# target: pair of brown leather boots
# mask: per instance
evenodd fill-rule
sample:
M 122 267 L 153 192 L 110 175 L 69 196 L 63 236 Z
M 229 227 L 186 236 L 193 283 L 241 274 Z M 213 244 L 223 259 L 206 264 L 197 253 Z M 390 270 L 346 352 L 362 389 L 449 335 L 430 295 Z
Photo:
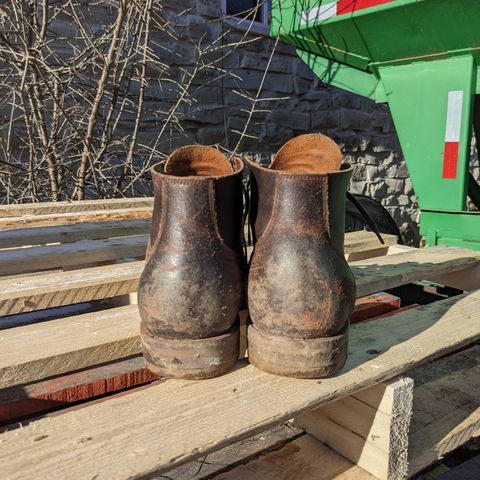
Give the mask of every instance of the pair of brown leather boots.
M 168 159 L 152 168 L 155 198 L 150 241 L 146 266 L 140 281 L 138 300 L 141 317 L 141 336 L 147 368 L 161 375 L 182 378 L 201 379 L 220 375 L 234 366 L 239 354 L 239 312 L 245 305 L 245 293 L 248 276 L 248 306 L 252 323 L 248 327 L 248 349 L 250 363 L 272 374 L 304 378 L 318 378 L 334 375 L 346 362 L 349 319 L 355 300 L 355 282 L 343 253 L 345 199 L 352 168 L 342 164 L 342 154 L 336 143 L 322 134 L 301 135 L 288 142 L 278 151 L 269 169 L 248 161 L 252 179 L 249 213 L 255 247 L 248 270 L 243 249 L 244 202 L 243 197 L 243 164 L 238 158 L 231 161 L 213 147 L 189 146 L 175 151 Z

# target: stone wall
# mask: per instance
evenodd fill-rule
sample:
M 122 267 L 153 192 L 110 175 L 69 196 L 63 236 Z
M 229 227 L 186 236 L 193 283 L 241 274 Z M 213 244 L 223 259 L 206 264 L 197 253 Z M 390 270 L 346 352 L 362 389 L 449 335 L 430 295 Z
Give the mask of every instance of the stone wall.
M 351 192 L 371 196 L 385 206 L 410 241 L 416 236 L 417 205 L 405 163 L 402 156 L 388 107 L 356 95 L 321 83 L 295 54 L 294 48 L 278 43 L 267 71 L 259 98 L 274 99 L 259 102 L 246 131 L 248 135 L 240 145 L 240 151 L 261 153 L 264 157 L 273 154 L 284 142 L 297 135 L 307 132 L 320 132 L 330 136 L 339 143 L 348 161 L 356 166 L 351 186 Z M 244 97 L 256 97 L 275 42 L 265 35 L 252 33 L 247 37 L 255 40 L 245 44 L 245 27 L 235 26 L 230 20 L 223 23 L 219 0 L 181 0 L 182 7 L 187 10 L 179 20 L 184 26 L 176 48 L 187 52 L 190 44 L 200 41 L 213 41 L 223 34 L 223 64 L 226 74 L 220 78 L 211 77 L 209 85 L 202 86 L 203 78 L 195 79 L 192 95 L 195 100 L 191 106 L 185 106 L 183 112 L 188 138 L 204 144 L 218 144 L 229 149 L 234 148 L 239 138 L 238 132 L 244 129 L 252 103 Z M 244 41 L 241 46 L 234 48 L 230 44 Z M 178 138 L 181 144 L 186 138 Z

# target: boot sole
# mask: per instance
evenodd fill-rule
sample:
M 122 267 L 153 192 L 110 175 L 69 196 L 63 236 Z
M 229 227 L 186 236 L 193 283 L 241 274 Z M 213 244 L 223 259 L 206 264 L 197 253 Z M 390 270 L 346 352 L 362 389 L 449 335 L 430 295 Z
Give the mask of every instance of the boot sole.
M 164 338 L 147 334 L 141 325 L 141 338 L 146 368 L 156 374 L 173 378 L 190 379 L 205 379 L 219 376 L 231 369 L 237 361 L 239 353 L 239 330 L 238 321 L 234 326 L 224 334 L 214 337 L 199 339 L 180 339 Z
M 272 374 L 297 378 L 323 378 L 335 375 L 344 365 L 347 359 L 348 341 L 348 323 L 339 335 L 330 337 L 307 339 L 288 337 L 275 335 L 261 331 L 253 325 L 248 325 L 248 355 L 250 363 L 259 369 Z

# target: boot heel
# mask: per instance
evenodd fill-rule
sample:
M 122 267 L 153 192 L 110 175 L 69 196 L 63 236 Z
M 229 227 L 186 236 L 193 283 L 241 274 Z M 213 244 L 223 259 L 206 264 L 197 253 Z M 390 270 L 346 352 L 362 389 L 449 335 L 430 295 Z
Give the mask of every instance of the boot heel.
M 343 367 L 347 359 L 348 339 L 348 323 L 339 334 L 331 337 L 307 339 L 274 335 L 260 330 L 253 325 L 248 325 L 248 355 L 250 363 L 256 367 L 271 374 L 299 378 L 320 378 L 333 376 Z
M 232 368 L 238 359 L 239 351 L 239 329 L 238 322 L 224 334 L 214 337 L 199 339 L 175 339 L 149 335 L 141 323 L 141 339 L 144 350 L 145 366 L 152 372 L 162 376 L 185 379 L 204 379 L 219 376 Z

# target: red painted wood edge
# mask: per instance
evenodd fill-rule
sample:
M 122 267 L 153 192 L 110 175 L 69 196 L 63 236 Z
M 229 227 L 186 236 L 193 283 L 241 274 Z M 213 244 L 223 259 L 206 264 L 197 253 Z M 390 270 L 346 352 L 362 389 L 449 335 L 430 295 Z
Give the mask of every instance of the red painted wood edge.
M 18 418 L 37 413 L 56 407 L 67 405 L 149 383 L 160 378 L 143 367 L 143 357 L 137 357 L 105 365 L 94 367 L 77 372 L 38 382 L 34 384 L 8 388 L 0 391 L 0 422 L 12 421 Z
M 414 309 L 421 305 L 417 304 L 411 304 L 392 311 L 381 314 L 381 315 L 370 318 L 363 320 L 358 323 L 364 323 L 378 320 L 402 313 L 409 310 Z M 451 354 L 452 353 L 448 353 L 447 356 Z
M 399 309 L 401 305 L 401 300 L 399 297 L 386 293 L 382 292 L 357 299 L 354 311 L 350 319 L 351 323 L 355 323 L 379 316 L 385 313 L 395 311 Z

